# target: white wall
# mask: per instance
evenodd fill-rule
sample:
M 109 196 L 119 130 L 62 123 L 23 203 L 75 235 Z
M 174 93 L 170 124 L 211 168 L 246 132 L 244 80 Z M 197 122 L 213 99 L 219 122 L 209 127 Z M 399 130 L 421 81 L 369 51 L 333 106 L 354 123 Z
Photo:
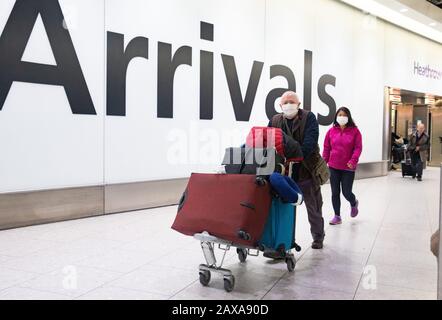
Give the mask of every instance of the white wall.
M 106 173 L 105 179 L 107 183 L 150 180 L 188 176 L 193 171 L 208 171 L 221 161 L 224 149 L 233 142 L 222 143 L 222 135 L 236 130 L 245 129 L 246 133 L 253 123 L 262 122 L 266 113 L 261 107 L 265 97 L 262 83 L 257 94 L 250 124 L 236 122 L 231 104 L 229 92 L 221 59 L 221 53 L 235 56 L 241 86 L 244 95 L 247 86 L 253 60 L 264 61 L 265 38 L 264 33 L 265 1 L 248 0 L 242 1 L 190 1 L 164 0 L 159 6 L 157 2 L 139 0 L 131 2 L 129 7 L 126 2 L 114 0 L 106 3 L 106 30 L 124 33 L 128 39 L 141 35 L 149 38 L 149 60 L 141 59 L 130 65 L 127 77 L 127 117 L 106 117 L 105 161 Z M 157 41 L 172 43 L 173 53 L 179 46 L 187 45 L 192 47 L 192 66 L 180 66 L 176 72 L 174 86 L 174 119 L 157 119 Z M 214 52 L 214 113 L 213 120 L 199 120 L 199 53 L 201 49 Z M 214 23 L 214 42 L 200 40 L 200 21 Z M 241 144 L 240 137 L 245 138 L 244 134 L 238 134 L 237 146 Z M 136 25 L 130 21 L 137 21 Z
M 85 0 L 64 0 L 59 2 L 65 12 L 67 23 L 78 14 L 79 21 L 72 21 L 73 27 L 69 29 L 74 45 L 96 109 L 99 116 L 73 115 L 63 87 L 19 82 L 14 82 L 0 114 L 0 192 L 7 192 L 103 184 L 103 131 L 104 89 L 103 85 L 104 63 L 103 10 L 104 0 L 91 1 Z M 55 63 L 41 18 L 36 23 L 22 60 L 49 64 Z M 15 1 L 11 0 L 1 0 L 0 5 L 0 32 L 2 32 Z
M 364 151 L 361 157 L 362 162 L 380 161 L 382 157 L 383 82 L 384 25 L 380 23 L 375 27 L 369 27 L 366 18 L 355 10 L 339 2 L 326 0 L 314 1 L 315 5 L 306 5 L 306 1 L 289 1 L 279 0 L 268 2 L 267 19 L 267 57 L 273 62 L 281 61 L 288 65 L 292 65 L 296 73 L 298 91 L 302 96 L 303 90 L 303 49 L 313 50 L 313 81 L 312 112 L 328 115 L 328 108 L 320 101 L 316 91 L 316 84 L 322 74 L 333 74 L 336 78 L 336 87 L 328 87 L 327 91 L 334 97 L 337 107 L 346 106 L 352 111 L 354 119 L 363 134 L 364 142 Z M 320 147 L 328 127 L 320 126 Z
M 133 1 L 109 0 L 105 1 L 61 0 L 60 4 L 66 16 L 70 33 L 98 115 L 72 115 L 63 87 L 15 82 L 0 113 L 0 192 L 6 192 L 186 177 L 193 171 L 209 171 L 216 167 L 221 159 L 224 146 L 240 145 L 251 125 L 266 125 L 265 100 L 268 92 L 275 87 L 286 86 L 286 81 L 281 77 L 270 80 L 269 68 L 273 64 L 282 64 L 291 68 L 295 74 L 298 92 L 303 99 L 304 50 L 313 51 L 312 112 L 327 114 L 328 109 L 317 96 L 317 82 L 320 76 L 327 73 L 336 76 L 336 87 L 326 88 L 339 106 L 345 105 L 351 109 L 364 137 L 364 149 L 361 162 L 381 161 L 382 149 L 383 89 L 385 85 L 442 95 L 442 81 L 423 78 L 413 74 L 414 59 L 442 70 L 442 46 L 381 21 L 373 19 L 354 9 L 334 0 L 297 1 L 283 0 L 245 0 L 239 1 L 191 0 Z M 105 42 L 107 30 L 124 34 L 126 43 L 136 36 L 149 38 L 149 59 L 133 59 L 127 72 L 126 117 L 105 116 L 106 49 Z M 172 43 L 174 50 L 183 45 L 192 46 L 192 66 L 179 66 L 175 77 L 174 119 L 160 119 L 156 117 L 157 89 L 157 41 Z M 252 113 L 250 122 L 236 122 L 221 59 L 221 54 L 234 55 L 243 96 L 246 90 L 253 60 L 265 62 Z M 199 120 L 199 49 L 214 52 L 214 120 Z M 54 64 L 43 26 L 40 20 L 35 27 L 23 60 Z M 0 32 L 2 32 L 15 0 L 2 0 L 0 4 Z M 200 20 L 214 24 L 214 42 L 200 40 Z M 327 129 L 321 126 L 320 146 Z

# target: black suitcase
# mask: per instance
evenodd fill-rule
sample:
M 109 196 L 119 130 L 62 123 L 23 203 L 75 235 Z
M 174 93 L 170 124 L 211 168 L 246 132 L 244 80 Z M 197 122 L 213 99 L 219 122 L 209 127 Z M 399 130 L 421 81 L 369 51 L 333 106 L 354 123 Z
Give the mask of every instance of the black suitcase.
M 409 176 L 415 176 L 415 171 L 413 165 L 410 163 L 405 162 L 407 161 L 402 161 L 401 163 L 402 177 Z
M 415 177 L 415 175 L 416 175 L 414 166 L 412 164 L 409 152 L 408 152 L 406 146 L 404 149 L 404 159 L 405 160 L 401 161 L 401 165 L 402 177 L 409 176 Z
M 226 148 L 222 163 L 225 167 L 226 174 L 251 174 L 263 176 L 267 176 L 275 172 L 282 172 L 285 161 L 284 157 L 278 154 L 274 148 L 255 148 L 246 147 L 242 148 Z

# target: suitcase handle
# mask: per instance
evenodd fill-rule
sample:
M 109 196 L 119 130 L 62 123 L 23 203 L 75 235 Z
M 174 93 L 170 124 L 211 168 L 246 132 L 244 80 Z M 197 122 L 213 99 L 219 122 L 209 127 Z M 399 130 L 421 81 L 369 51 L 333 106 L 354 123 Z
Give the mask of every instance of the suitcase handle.
M 240 205 L 246 207 L 250 209 L 255 210 L 255 206 L 253 204 L 246 202 L 241 202 Z
M 277 164 L 281 167 L 281 175 L 285 175 L 285 166 L 282 164 L 281 163 Z
M 187 199 L 187 188 L 182 195 L 179 201 L 178 209 L 178 213 L 181 210 L 184 204 Z

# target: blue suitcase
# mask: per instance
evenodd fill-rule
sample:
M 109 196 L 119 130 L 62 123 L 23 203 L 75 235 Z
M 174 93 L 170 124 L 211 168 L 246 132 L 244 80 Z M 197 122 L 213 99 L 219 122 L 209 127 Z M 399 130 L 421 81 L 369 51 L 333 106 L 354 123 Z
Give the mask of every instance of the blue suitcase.
M 270 211 L 264 230 L 263 234 L 259 243 L 263 250 L 269 249 L 277 251 L 282 253 L 289 250 L 295 246 L 293 235 L 294 237 L 295 219 L 296 219 L 295 214 L 296 207 L 289 203 L 285 203 L 278 198 L 273 198 Z

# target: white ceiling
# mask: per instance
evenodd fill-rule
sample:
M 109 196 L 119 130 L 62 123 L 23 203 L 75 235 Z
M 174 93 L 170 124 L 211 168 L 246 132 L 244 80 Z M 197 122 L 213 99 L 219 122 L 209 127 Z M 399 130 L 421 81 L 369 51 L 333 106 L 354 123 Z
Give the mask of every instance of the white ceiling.
M 341 0 L 341 1 L 361 10 L 369 13 L 382 19 L 442 44 L 442 10 L 428 2 L 424 0 Z

